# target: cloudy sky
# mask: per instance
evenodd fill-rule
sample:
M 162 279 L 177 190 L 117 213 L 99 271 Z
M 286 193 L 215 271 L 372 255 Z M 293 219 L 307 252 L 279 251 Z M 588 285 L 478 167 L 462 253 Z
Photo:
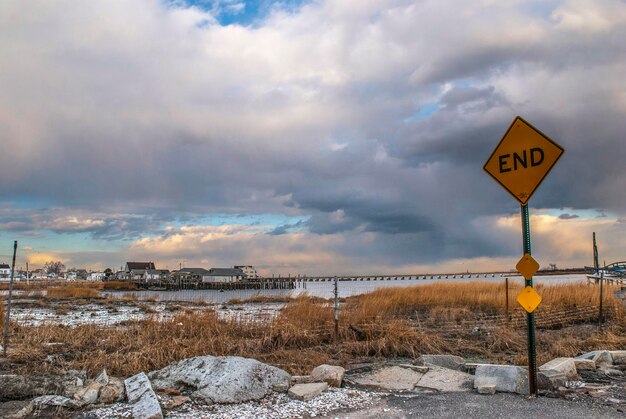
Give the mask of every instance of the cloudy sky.
M 564 147 L 567 151 L 531 200 L 533 255 L 544 266 L 572 267 L 592 264 L 591 232 L 598 232 L 601 260 L 626 260 L 626 192 L 626 3 L 622 0 L 507 1 L 397 0 L 175 0 L 3 0 L 0 9 L 0 239 L 0 260 L 8 261 L 14 239 L 20 243 L 18 263 L 39 266 L 48 260 L 62 260 L 68 267 L 117 268 L 128 260 L 153 260 L 159 267 L 256 265 L 265 273 L 395 273 L 511 269 L 521 255 L 519 205 L 481 169 L 515 115 L 521 115 Z

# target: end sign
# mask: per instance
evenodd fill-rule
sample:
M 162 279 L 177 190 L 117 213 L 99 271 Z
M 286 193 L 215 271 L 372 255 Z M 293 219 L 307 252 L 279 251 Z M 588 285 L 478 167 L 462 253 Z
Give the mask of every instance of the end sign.
M 564 149 L 523 119 L 517 116 L 484 166 L 484 170 L 490 175 L 518 200 L 522 205 L 526 205 L 533 193 L 558 160 L 564 151 Z

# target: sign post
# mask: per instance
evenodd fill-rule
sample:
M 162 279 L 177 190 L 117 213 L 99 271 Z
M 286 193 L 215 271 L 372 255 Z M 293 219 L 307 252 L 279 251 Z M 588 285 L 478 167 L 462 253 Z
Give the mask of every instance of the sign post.
M 532 278 L 539 268 L 539 264 L 531 257 L 531 245 L 530 222 L 528 204 L 529 199 L 563 153 L 564 149 L 523 119 L 517 116 L 485 164 L 483 169 L 491 176 L 521 204 L 523 255 L 515 268 L 525 277 L 525 288 L 516 299 L 527 312 L 527 335 L 528 349 L 529 391 L 531 395 L 537 396 L 537 373 L 534 311 L 541 301 L 541 297 L 534 291 Z

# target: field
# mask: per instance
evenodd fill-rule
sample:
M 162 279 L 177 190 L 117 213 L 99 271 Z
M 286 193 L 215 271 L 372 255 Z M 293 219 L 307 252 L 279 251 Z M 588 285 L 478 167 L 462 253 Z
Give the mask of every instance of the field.
M 34 327 L 12 323 L 9 356 L 19 372 L 85 369 L 92 375 L 105 368 L 114 375 L 124 376 L 160 368 L 176 360 L 198 355 L 236 355 L 250 357 L 282 367 L 292 373 L 305 373 L 313 366 L 328 362 L 343 364 L 365 358 L 396 357 L 414 358 L 424 353 L 446 353 L 460 355 L 474 361 L 506 362 L 522 365 L 526 364 L 526 334 L 523 311 L 514 300 L 521 288 L 512 286 L 509 291 L 510 313 L 506 315 L 504 286 L 486 282 L 468 283 L 440 283 L 415 287 L 382 289 L 342 301 L 339 316 L 339 334 L 335 340 L 332 302 L 318 298 L 302 297 L 289 300 L 278 314 L 267 322 L 220 318 L 212 306 L 200 305 L 193 311 L 184 310 L 165 320 L 153 317 L 125 322 L 115 327 L 84 325 L 69 327 L 58 323 Z M 601 329 L 597 325 L 598 286 L 577 284 L 536 287 L 543 300 L 536 312 L 538 321 L 538 359 L 540 363 L 559 356 L 570 356 L 596 349 L 626 349 L 626 325 L 621 302 L 613 297 L 615 288 L 607 287 L 604 302 L 607 321 Z M 101 299 L 96 288 L 65 287 L 49 293 L 47 299 L 86 301 Z M 272 302 L 267 297 L 255 302 L 233 301 L 229 304 L 261 304 Z M 137 305 L 150 314 L 150 302 L 140 301 Z M 104 300 L 109 306 L 116 301 Z

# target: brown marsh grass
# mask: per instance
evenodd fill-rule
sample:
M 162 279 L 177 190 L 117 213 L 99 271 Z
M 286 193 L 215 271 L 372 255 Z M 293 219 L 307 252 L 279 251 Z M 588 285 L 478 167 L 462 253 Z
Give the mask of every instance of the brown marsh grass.
M 12 335 L 9 355 L 18 372 L 41 372 L 72 369 L 86 369 L 92 376 L 104 368 L 115 375 L 124 376 L 160 368 L 180 359 L 201 355 L 235 355 L 255 358 L 278 366 L 296 374 L 308 373 L 312 367 L 324 363 L 346 364 L 356 359 L 395 357 L 413 358 L 425 353 L 445 353 L 459 355 L 478 362 L 526 363 L 526 328 L 498 327 L 485 332 L 475 332 L 470 328 L 452 333 L 444 333 L 436 328 L 419 328 L 409 319 L 411 313 L 419 311 L 425 316 L 437 316 L 454 320 L 478 313 L 502 313 L 504 309 L 504 288 L 490 283 L 443 284 L 414 288 L 387 289 L 348 299 L 341 307 L 339 340 L 334 342 L 333 307 L 330 301 L 305 297 L 296 298 L 268 323 L 251 322 L 220 319 L 213 310 L 185 311 L 168 320 L 149 319 L 129 322 L 117 327 L 86 325 L 71 328 L 61 325 L 29 327 L 12 324 Z M 615 314 L 602 330 L 593 325 L 568 326 L 558 330 L 537 330 L 538 361 L 542 363 L 559 356 L 571 356 L 597 349 L 623 349 L 626 345 L 626 322 L 618 304 L 607 289 L 606 307 Z M 598 286 L 577 285 L 537 287 L 545 306 L 557 309 L 592 306 L 597 304 Z M 510 289 L 512 310 L 521 310 L 514 299 L 521 287 Z M 49 342 L 59 342 L 63 345 L 45 345 Z
M 100 291 L 96 289 L 92 288 L 81 287 L 73 286 L 67 286 L 63 287 L 48 288 L 47 292 L 47 298 L 52 299 L 66 299 L 89 298 L 100 298 L 101 296 Z

